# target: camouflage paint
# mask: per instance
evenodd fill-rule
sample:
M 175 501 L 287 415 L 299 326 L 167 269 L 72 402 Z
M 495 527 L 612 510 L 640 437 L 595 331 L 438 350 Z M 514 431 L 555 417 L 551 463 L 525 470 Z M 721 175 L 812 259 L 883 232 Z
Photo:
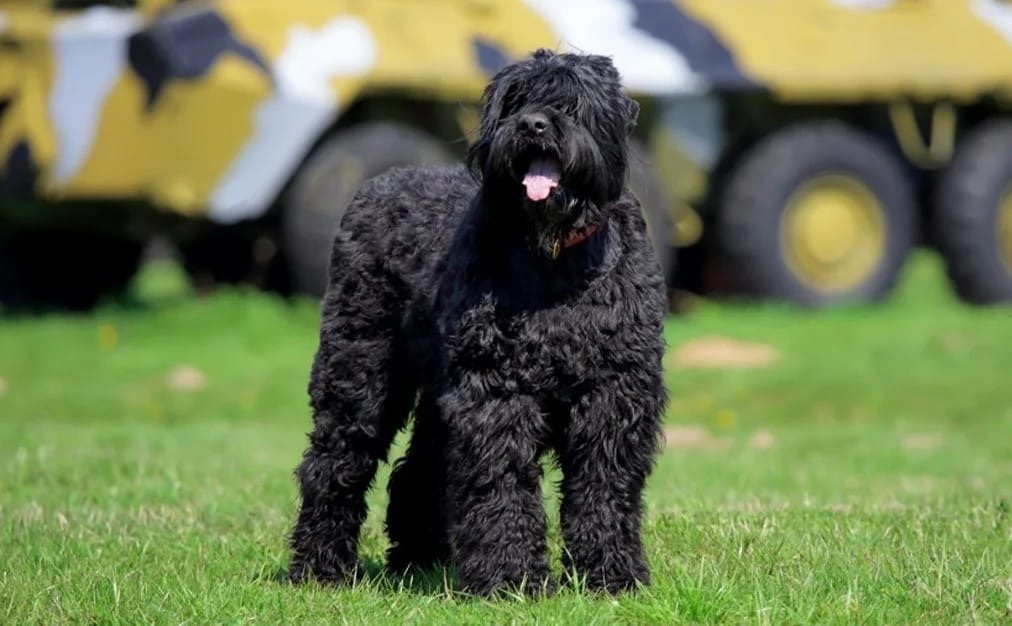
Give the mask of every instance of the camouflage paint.
M 376 92 L 418 95 L 451 103 L 474 101 L 492 71 L 539 46 L 612 55 L 632 93 L 686 101 L 666 119 L 684 135 L 694 116 L 719 117 L 719 100 L 710 97 L 728 89 L 763 89 L 784 101 L 811 102 L 907 99 L 972 101 L 987 93 L 1012 98 L 1012 7 L 998 0 L 719 0 L 527 0 L 411 2 L 400 0 L 221 0 L 173 5 L 167 0 L 144 0 L 138 10 L 57 11 L 23 3 L 7 4 L 0 13 L 0 32 L 20 45 L 0 48 L 0 101 L 8 102 L 0 120 L 0 166 L 7 186 L 54 198 L 108 197 L 146 200 L 170 210 L 229 222 L 257 216 L 267 209 L 322 133 L 357 99 Z M 710 167 L 724 140 L 709 122 L 701 132 L 680 137 L 680 147 L 700 171 Z
M 92 146 L 106 99 L 126 67 L 125 41 L 139 26 L 139 16 L 105 8 L 97 8 L 62 21 L 54 29 L 52 38 L 53 80 L 49 96 L 49 114 L 57 139 L 58 153 L 52 168 L 52 179 L 57 186 L 65 185 L 73 179 L 87 158 Z
M 297 26 L 290 27 L 287 44 L 275 60 L 272 68 L 275 84 L 275 92 L 256 109 L 255 131 L 211 193 L 209 200 L 209 216 L 216 221 L 228 223 L 254 217 L 266 210 L 316 140 L 338 113 L 340 96 L 330 83 L 335 77 L 364 75 L 376 62 L 376 45 L 367 25 L 356 17 L 343 16 L 335 18 L 318 30 Z

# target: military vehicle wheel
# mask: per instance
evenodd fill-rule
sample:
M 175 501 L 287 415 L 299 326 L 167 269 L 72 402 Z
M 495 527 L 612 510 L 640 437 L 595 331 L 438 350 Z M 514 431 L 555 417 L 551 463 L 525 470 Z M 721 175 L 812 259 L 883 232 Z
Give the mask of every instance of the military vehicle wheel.
M 647 223 L 651 240 L 665 276 L 669 283 L 673 276 L 676 252 L 673 243 L 673 227 L 671 218 L 668 212 L 663 190 L 657 180 L 645 146 L 637 140 L 630 143 L 630 165 L 629 186 L 639 200 Z
M 324 294 L 333 237 L 344 211 L 362 182 L 395 166 L 453 162 L 452 158 L 439 141 L 408 126 L 392 123 L 365 123 L 341 131 L 321 144 L 298 173 L 291 188 L 282 214 L 282 240 L 295 291 L 320 296 Z
M 733 281 L 742 292 L 755 297 L 787 300 L 809 306 L 878 300 L 890 292 L 914 241 L 917 214 L 909 183 L 897 159 L 873 137 L 835 122 L 817 122 L 790 127 L 768 136 L 745 155 L 730 174 L 717 214 L 716 234 Z
M 1000 121 L 986 124 L 970 132 L 959 146 L 953 160 L 941 177 L 932 226 L 934 240 L 944 257 L 950 281 L 960 297 L 969 302 L 983 304 L 1012 301 L 1012 122 Z
M 76 230 L 57 230 L 41 229 L 0 234 L 0 304 L 5 310 L 32 311 L 55 309 L 84 311 L 92 309 L 105 297 L 121 295 L 138 269 L 143 251 L 141 243 L 113 235 Z

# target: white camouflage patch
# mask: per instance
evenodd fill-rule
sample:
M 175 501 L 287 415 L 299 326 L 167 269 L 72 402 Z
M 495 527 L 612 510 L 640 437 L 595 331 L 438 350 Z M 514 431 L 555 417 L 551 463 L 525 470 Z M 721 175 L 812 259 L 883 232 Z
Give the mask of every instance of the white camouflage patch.
M 1001 2 L 997 0 L 975 0 L 972 6 L 973 12 L 983 21 L 993 28 L 1012 46 L 1012 6 L 1005 2 Z
M 273 64 L 276 92 L 256 110 L 255 133 L 217 185 L 210 199 L 209 215 L 215 222 L 230 223 L 257 217 L 265 211 L 304 157 L 307 150 L 334 118 L 339 106 L 338 97 L 330 83 L 335 77 L 360 75 L 370 70 L 375 63 L 377 55 L 375 40 L 362 20 L 350 17 L 338 17 L 316 32 L 298 24 L 290 29 L 286 45 Z
M 703 78 L 692 71 L 683 55 L 670 45 L 634 27 L 635 9 L 627 0 L 524 0 L 528 6 L 546 20 L 561 38 L 563 46 L 570 51 L 611 56 L 627 88 L 638 92 L 660 94 L 701 92 L 706 86 Z
M 54 78 L 48 106 L 58 143 L 57 157 L 53 172 L 55 182 L 62 185 L 71 181 L 86 160 L 93 144 L 103 106 L 109 93 L 114 87 L 126 64 L 126 38 L 139 28 L 140 18 L 136 13 L 97 7 L 59 22 L 53 32 Z

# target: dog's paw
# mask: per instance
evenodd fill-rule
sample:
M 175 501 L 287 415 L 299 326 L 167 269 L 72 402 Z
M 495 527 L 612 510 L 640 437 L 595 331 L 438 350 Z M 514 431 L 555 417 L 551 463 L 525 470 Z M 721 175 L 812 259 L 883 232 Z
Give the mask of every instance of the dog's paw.
M 645 568 L 634 572 L 613 572 L 609 575 L 591 576 L 584 580 L 586 588 L 593 592 L 615 595 L 634 593 L 641 588 L 650 585 L 650 574 Z
M 527 576 L 517 578 L 495 577 L 488 579 L 464 579 L 460 581 L 462 591 L 466 594 L 479 597 L 504 598 L 517 597 L 529 597 L 540 598 L 554 595 L 558 587 L 554 579 L 548 574 L 543 575 Z
M 327 564 L 303 562 L 293 562 L 288 573 L 288 580 L 293 584 L 302 584 L 312 582 L 316 582 L 323 585 L 336 586 L 354 582 L 358 577 L 359 567 L 356 563 L 348 567 L 340 567 L 333 564 Z
M 622 568 L 614 567 L 608 567 L 574 568 L 570 563 L 565 570 L 565 580 L 568 585 L 578 590 L 615 595 L 634 593 L 639 589 L 650 585 L 650 571 L 644 563 L 631 563 Z

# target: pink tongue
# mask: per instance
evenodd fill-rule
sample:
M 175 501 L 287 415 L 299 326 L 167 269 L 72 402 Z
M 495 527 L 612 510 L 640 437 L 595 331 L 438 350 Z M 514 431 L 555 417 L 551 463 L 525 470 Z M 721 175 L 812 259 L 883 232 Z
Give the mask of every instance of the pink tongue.
M 532 161 L 523 180 L 528 199 L 532 201 L 543 201 L 550 195 L 553 189 L 559 185 L 560 175 L 558 162 L 554 159 L 540 158 Z

